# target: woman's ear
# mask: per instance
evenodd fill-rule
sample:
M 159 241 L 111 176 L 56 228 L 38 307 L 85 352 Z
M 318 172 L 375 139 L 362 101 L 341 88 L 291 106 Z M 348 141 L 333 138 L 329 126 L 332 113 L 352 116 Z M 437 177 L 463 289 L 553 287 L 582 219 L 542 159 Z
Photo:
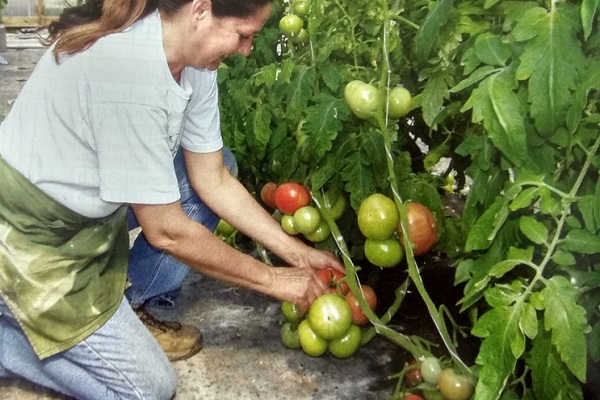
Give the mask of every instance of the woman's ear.
M 210 14 L 212 5 L 210 0 L 193 0 L 191 10 L 193 18 L 197 20 L 201 20 Z

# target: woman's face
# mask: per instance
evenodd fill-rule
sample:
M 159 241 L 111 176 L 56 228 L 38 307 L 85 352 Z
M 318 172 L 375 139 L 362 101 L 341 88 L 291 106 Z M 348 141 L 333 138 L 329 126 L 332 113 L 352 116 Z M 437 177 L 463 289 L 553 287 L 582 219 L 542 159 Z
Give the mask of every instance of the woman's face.
M 200 68 L 216 70 L 225 57 L 238 53 L 248 56 L 252 49 L 254 36 L 262 29 L 271 12 L 271 4 L 267 4 L 248 17 L 244 18 L 235 18 L 231 17 L 217 18 L 209 11 L 200 12 L 197 18 L 198 22 L 187 49 L 189 65 Z

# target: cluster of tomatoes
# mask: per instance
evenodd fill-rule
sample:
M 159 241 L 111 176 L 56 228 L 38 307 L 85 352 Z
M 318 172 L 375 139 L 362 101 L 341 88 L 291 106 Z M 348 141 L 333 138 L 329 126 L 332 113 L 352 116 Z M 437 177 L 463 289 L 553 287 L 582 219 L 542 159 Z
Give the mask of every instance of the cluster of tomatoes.
M 286 301 L 282 302 L 281 309 L 284 317 L 284 321 L 281 327 L 281 339 L 284 346 L 291 349 L 301 349 L 309 356 L 318 357 L 328 352 L 338 358 L 348 358 L 355 354 L 361 346 L 362 336 L 361 326 L 366 325 L 369 321 L 368 317 L 362 311 L 355 296 L 343 279 L 345 275 L 338 271 L 328 268 L 317 271 L 318 276 L 330 287 L 330 292 L 320 296 L 310 306 L 307 315 L 303 315 L 297 305 Z M 375 310 L 377 303 L 377 298 L 373 289 L 367 285 L 362 285 L 360 289 L 371 310 Z
M 471 398 L 474 392 L 474 385 L 467 377 L 458 373 L 448 366 L 443 367 L 438 358 L 431 356 L 416 360 L 412 360 L 404 376 L 404 384 L 414 393 L 406 394 L 402 400 L 467 400 Z
M 389 96 L 383 95 L 382 91 L 372 84 L 364 82 L 360 80 L 353 80 L 347 84 L 344 90 L 344 98 L 351 110 L 358 118 L 367 120 L 382 115 L 386 112 L 389 119 L 397 119 L 406 115 L 411 110 L 412 97 L 410 92 L 404 86 L 396 86 L 390 89 Z
M 322 242 L 330 236 L 331 231 L 328 225 L 322 217 L 319 209 L 311 204 L 311 195 L 307 188 L 296 182 L 287 182 L 278 186 L 273 182 L 269 182 L 263 186 L 261 193 L 261 198 L 266 205 L 270 207 L 278 210 L 282 213 L 281 220 L 281 225 L 284 231 L 291 235 L 296 235 L 301 234 L 308 240 L 313 243 Z M 346 198 L 341 194 L 332 196 L 332 206 L 330 209 L 330 214 L 334 220 L 338 219 L 345 211 L 347 202 Z
M 300 44 L 306 42 L 308 38 L 308 33 L 304 26 L 304 20 L 308 12 L 309 4 L 308 0 L 294 0 L 290 6 L 290 12 L 281 18 L 279 23 L 279 27 L 283 34 L 294 44 Z
M 403 235 L 400 216 L 397 206 L 391 198 L 379 193 L 375 193 L 366 198 L 360 205 L 357 215 L 359 229 L 366 238 L 364 246 L 365 257 L 373 265 L 381 267 L 392 267 L 397 265 L 403 260 L 404 252 L 401 239 Z M 425 206 L 416 202 L 407 202 L 405 206 L 408 224 L 407 228 L 414 255 L 418 256 L 426 253 L 433 247 L 437 240 L 437 226 L 432 212 Z

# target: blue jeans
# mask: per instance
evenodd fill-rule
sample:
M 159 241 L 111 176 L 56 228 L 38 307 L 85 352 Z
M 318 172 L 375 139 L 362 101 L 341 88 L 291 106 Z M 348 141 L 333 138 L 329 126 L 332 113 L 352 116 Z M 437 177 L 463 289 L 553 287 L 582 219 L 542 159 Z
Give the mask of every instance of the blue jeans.
M 126 295 L 133 308 L 139 307 L 145 303 L 167 307 L 172 306 L 175 298 L 190 270 L 188 266 L 162 251 L 155 248 L 148 242 L 142 232 L 136 239 L 130 251 L 128 276 L 131 285 L 126 291 Z M 184 211 L 189 218 L 202 224 L 211 231 L 215 231 L 220 218 L 202 202 L 191 186 L 184 161 L 183 151 L 179 150 L 174 160 L 175 169 L 181 196 L 180 200 Z M 234 156 L 229 150 L 224 148 L 223 155 L 225 164 L 232 175 L 237 177 L 237 164 Z M 137 228 L 139 224 L 133 212 L 129 208 L 128 219 L 130 229 Z
M 132 310 L 125 298 L 116 312 L 106 323 L 90 336 L 72 348 L 42 360 L 36 356 L 24 333 L 0 295 L 0 378 L 22 378 L 58 392 L 79 399 L 93 400 L 122 399 L 170 399 L 174 396 L 176 388 L 176 374 L 171 364 L 154 338 Z

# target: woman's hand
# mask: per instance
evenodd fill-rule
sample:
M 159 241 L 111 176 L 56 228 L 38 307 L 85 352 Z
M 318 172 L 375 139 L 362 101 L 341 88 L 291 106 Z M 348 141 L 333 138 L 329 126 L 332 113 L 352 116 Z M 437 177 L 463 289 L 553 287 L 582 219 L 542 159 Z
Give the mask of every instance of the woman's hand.
M 301 260 L 297 267 L 305 268 L 320 269 L 331 268 L 339 271 L 345 273 L 345 269 L 343 264 L 335 257 L 335 255 L 327 251 L 316 249 L 308 246 L 303 258 Z
M 274 267 L 272 267 L 274 274 L 273 284 L 269 294 L 280 300 L 286 300 L 298 305 L 302 313 L 306 312 L 314 300 L 329 291 L 324 282 L 319 278 L 312 268 Z

